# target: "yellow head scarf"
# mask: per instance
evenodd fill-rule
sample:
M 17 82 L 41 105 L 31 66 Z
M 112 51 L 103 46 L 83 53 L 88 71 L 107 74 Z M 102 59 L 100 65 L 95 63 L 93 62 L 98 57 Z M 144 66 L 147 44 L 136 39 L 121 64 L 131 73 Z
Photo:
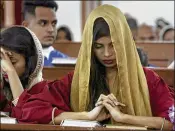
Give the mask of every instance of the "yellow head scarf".
M 71 92 L 71 106 L 74 111 L 86 111 L 90 100 L 89 97 L 89 87 L 91 56 L 91 51 L 93 35 L 93 30 L 94 22 L 97 18 L 102 17 L 106 21 L 109 26 L 111 37 L 113 44 L 114 49 L 116 53 L 117 66 L 118 70 L 118 75 L 117 73 L 118 78 L 116 80 L 118 84 L 116 85 L 115 90 L 118 90 L 119 94 L 118 95 L 111 91 L 117 98 L 122 103 L 126 104 L 126 108 L 124 112 L 131 115 L 144 116 L 151 116 L 152 114 L 150 106 L 149 94 L 146 80 L 143 69 L 138 56 L 135 44 L 132 37 L 131 32 L 127 23 L 125 17 L 119 9 L 113 6 L 109 5 L 102 5 L 93 10 L 89 16 L 86 22 L 84 30 L 82 39 L 82 43 L 79 54 L 72 83 Z

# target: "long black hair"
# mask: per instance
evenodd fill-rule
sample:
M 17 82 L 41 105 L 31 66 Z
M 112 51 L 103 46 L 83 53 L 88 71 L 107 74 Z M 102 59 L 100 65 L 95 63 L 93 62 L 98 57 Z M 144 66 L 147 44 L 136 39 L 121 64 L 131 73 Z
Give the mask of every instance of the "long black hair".
M 90 76 L 89 87 L 90 97 L 90 101 L 89 105 L 88 110 L 92 110 L 95 106 L 95 104 L 97 101 L 100 95 L 101 94 L 105 94 L 105 95 L 109 94 L 109 89 L 108 85 L 106 81 L 106 73 L 105 66 L 102 65 L 98 60 L 95 55 L 93 49 L 94 51 L 94 42 L 98 40 L 100 38 L 106 36 L 110 36 L 110 32 L 109 27 L 108 25 L 104 19 L 100 17 L 95 20 L 93 30 L 93 39 L 91 55 L 91 61 Z
M 13 51 L 24 56 L 26 64 L 25 65 L 25 70 L 24 74 L 20 77 L 20 80 L 23 86 L 23 88 L 27 88 L 28 84 L 28 79 L 31 74 L 35 70 L 37 62 L 37 58 L 36 47 L 33 38 L 29 32 L 28 30 L 23 27 L 19 27 L 15 26 L 7 29 L 2 32 L 1 33 L 0 42 L 0 46 L 2 47 Z M 12 94 L 9 83 L 4 80 L 3 79 L 4 84 L 3 85 L 3 91 L 5 95 L 8 100 L 12 100 Z

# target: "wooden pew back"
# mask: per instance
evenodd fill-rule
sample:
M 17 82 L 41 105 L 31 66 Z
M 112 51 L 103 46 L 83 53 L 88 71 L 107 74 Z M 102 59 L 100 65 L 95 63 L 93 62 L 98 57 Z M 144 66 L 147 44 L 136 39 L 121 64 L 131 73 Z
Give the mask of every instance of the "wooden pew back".
M 66 42 L 64 43 L 54 43 L 53 46 L 55 49 L 60 51 L 66 54 L 71 57 L 78 57 L 78 55 L 81 44 L 80 42 Z
M 136 127 L 130 126 L 132 127 L 126 126 L 115 126 L 115 129 L 113 125 L 113 128 L 97 127 L 76 127 L 55 125 L 43 124 L 1 124 L 1 131 L 113 131 L 130 130 L 139 130 L 143 129 L 142 130 L 144 129 L 140 127 L 141 128 L 134 126 Z
M 136 46 L 141 48 L 145 51 L 148 56 L 149 60 L 149 63 L 160 67 L 167 67 L 174 59 L 174 43 L 136 43 Z
M 70 72 L 74 71 L 74 66 L 62 66 L 58 67 L 44 67 L 43 72 L 43 78 L 45 79 L 52 80 L 59 79 L 66 75 L 69 71 Z M 162 78 L 169 86 L 174 87 L 174 71 L 173 69 L 161 68 L 155 68 L 151 70 L 155 71 L 161 78 L 162 76 Z
M 138 42 L 137 41 L 136 46 L 142 48 L 147 54 L 149 59 L 149 63 L 159 67 L 167 67 L 174 59 L 174 43 L 162 43 L 158 42 L 148 43 Z M 81 44 L 81 42 L 75 42 L 57 43 L 57 42 L 53 44 L 54 48 L 68 55 L 69 56 L 73 57 L 77 57 L 78 55 Z

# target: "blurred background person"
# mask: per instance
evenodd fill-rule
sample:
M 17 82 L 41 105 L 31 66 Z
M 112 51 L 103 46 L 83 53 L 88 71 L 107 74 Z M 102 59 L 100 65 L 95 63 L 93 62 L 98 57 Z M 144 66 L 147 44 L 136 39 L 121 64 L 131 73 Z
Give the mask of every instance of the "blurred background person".
M 141 62 L 142 66 L 147 67 L 148 65 L 148 56 L 147 55 L 142 48 L 137 47 L 137 51 Z
M 144 23 L 145 24 L 142 24 L 138 27 L 137 38 L 136 40 L 139 41 L 156 41 L 157 39 L 156 34 L 154 29 L 153 31 L 153 27 Z
M 160 35 L 160 31 L 166 26 L 171 24 L 163 18 L 161 17 L 160 17 L 155 20 L 156 28 L 156 34 L 158 38 L 159 40 L 160 38 L 159 37 Z
M 142 49 L 143 48 L 137 47 L 137 51 L 140 59 L 140 61 L 143 67 L 150 67 L 148 68 L 153 67 L 157 67 L 154 65 L 149 63 L 148 57 L 147 53 Z
M 66 26 L 60 26 L 57 30 L 57 34 L 56 41 L 62 42 L 67 41 L 72 41 L 73 39 L 72 37 L 72 33 L 70 29 Z
M 136 40 L 137 36 L 138 24 L 137 19 L 131 16 L 130 14 L 126 13 L 125 16 L 128 24 L 131 30 L 133 37 L 134 40 Z
M 174 30 L 175 32 L 175 30 L 172 26 L 168 25 L 169 26 L 165 26 L 160 32 L 160 40 L 163 41 L 174 41 L 175 39 Z

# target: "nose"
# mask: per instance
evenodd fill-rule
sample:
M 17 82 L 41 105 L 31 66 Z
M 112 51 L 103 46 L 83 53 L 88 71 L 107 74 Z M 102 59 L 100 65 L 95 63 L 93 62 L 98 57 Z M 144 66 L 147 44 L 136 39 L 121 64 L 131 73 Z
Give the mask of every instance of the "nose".
M 54 26 L 53 28 L 52 24 L 49 24 L 47 29 L 49 33 L 50 32 L 53 32 L 54 30 Z
M 104 56 L 107 57 L 111 56 L 112 54 L 112 52 L 107 46 L 104 51 Z

